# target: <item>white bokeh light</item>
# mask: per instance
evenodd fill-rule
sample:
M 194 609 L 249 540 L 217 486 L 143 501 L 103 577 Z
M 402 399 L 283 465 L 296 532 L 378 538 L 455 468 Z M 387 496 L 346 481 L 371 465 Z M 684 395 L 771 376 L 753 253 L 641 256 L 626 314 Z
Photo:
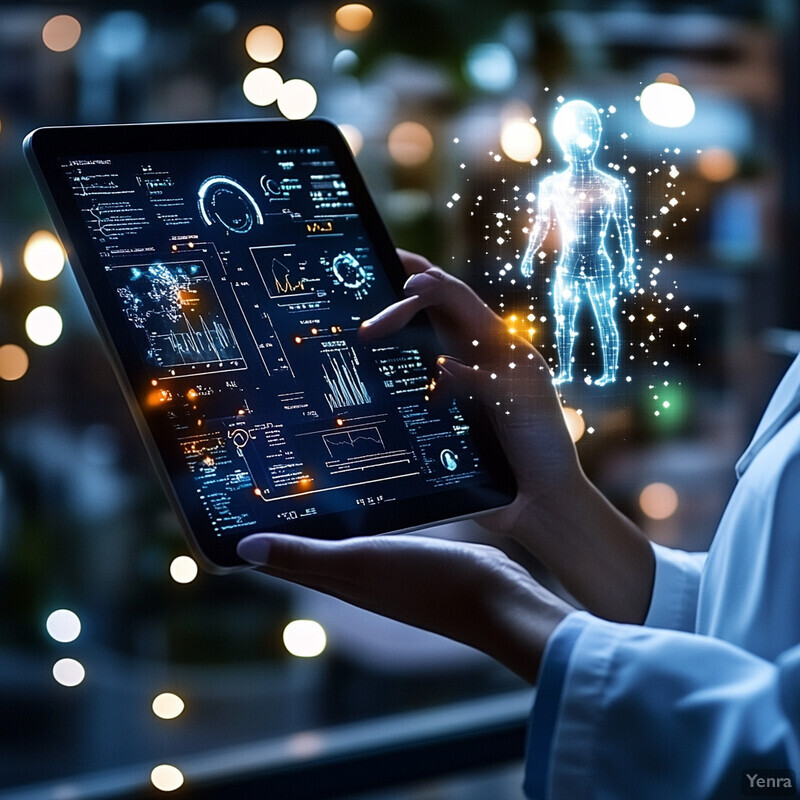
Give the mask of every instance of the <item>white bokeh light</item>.
M 169 692 L 164 692 L 156 696 L 152 702 L 152 709 L 154 714 L 160 718 L 167 720 L 177 718 L 184 711 L 185 707 L 184 701 L 176 694 Z
M 185 555 L 177 556 L 171 563 L 169 569 L 172 579 L 176 582 L 182 584 L 187 584 L 193 581 L 198 575 L 198 567 L 193 558 Z
M 283 631 L 283 642 L 288 652 L 296 657 L 309 658 L 318 656 L 325 650 L 327 639 L 324 629 L 318 622 L 311 620 L 296 620 L 289 623 Z
M 46 628 L 49 635 L 56 641 L 63 643 L 71 642 L 77 639 L 81 631 L 81 623 L 79 617 L 72 611 L 68 609 L 57 609 L 50 614 L 46 621 Z
M 305 119 L 313 113 L 317 104 L 317 93 L 313 86 L 307 81 L 300 79 L 292 79 L 284 83 L 280 89 L 277 99 L 277 104 L 280 111 L 287 119 L 294 120 Z
M 71 658 L 64 658 L 57 661 L 54 665 L 52 671 L 53 676 L 56 681 L 63 686 L 68 687 L 74 687 L 82 683 L 85 677 L 85 670 L 82 664 L 76 660 Z
M 542 137 L 537 127 L 527 119 L 516 118 L 508 121 L 503 125 L 501 133 L 501 147 L 504 153 L 511 159 L 520 163 L 532 161 L 538 157 L 542 147 Z
M 23 252 L 23 263 L 25 268 L 32 277 L 41 281 L 48 281 L 53 279 L 61 273 L 65 264 L 65 254 L 62 246 L 58 239 L 50 232 L 46 230 L 40 230 L 30 235 Z
M 177 767 L 167 764 L 162 764 L 155 767 L 151 772 L 150 779 L 153 786 L 160 791 L 168 792 L 175 791 L 183 785 L 184 781 L 184 777 L 181 771 Z
M 267 106 L 276 101 L 283 85 L 282 76 L 274 69 L 267 67 L 258 67 L 248 73 L 243 82 L 243 92 L 248 101 L 255 105 L 262 107 Z
M 682 127 L 690 123 L 695 114 L 695 103 L 690 93 L 683 87 L 674 83 L 656 82 L 645 87 L 641 93 L 640 100 L 640 108 L 645 117 L 652 123 L 660 126 L 673 128 Z
M 49 306 L 40 306 L 31 310 L 26 319 L 25 326 L 26 334 L 33 343 L 42 346 L 50 346 L 60 338 L 63 328 L 63 322 L 61 316 L 57 310 Z

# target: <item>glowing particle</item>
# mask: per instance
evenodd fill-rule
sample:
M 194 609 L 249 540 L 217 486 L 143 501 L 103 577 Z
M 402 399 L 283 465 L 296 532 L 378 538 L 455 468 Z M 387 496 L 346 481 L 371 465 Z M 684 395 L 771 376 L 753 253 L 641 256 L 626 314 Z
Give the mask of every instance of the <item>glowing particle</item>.
M 648 321 L 652 323 L 655 319 L 655 317 L 653 314 L 649 314 L 646 318 Z
M 668 213 L 670 209 L 667 206 L 663 206 L 659 209 L 661 214 L 664 215 Z
M 679 201 L 674 197 L 672 197 L 669 201 L 669 205 L 673 207 L 677 205 Z
M 655 229 L 654 231 L 653 229 L 652 235 L 656 238 L 660 237 L 661 236 L 661 232 L 659 229 Z
M 477 347 L 479 345 L 479 341 L 477 339 L 473 339 L 475 340 L 472 340 L 472 345 Z
M 669 172 L 670 177 L 674 179 L 678 177 L 680 174 L 679 170 L 677 169 L 675 165 L 672 165 Z

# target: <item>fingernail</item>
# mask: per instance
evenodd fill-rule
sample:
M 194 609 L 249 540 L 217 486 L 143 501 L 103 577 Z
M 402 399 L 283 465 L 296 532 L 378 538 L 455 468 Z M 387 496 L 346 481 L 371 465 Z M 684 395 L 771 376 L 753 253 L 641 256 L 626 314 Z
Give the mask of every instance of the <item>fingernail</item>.
M 368 319 L 362 321 L 361 327 L 369 327 L 379 322 L 389 315 L 391 307 L 383 310 L 372 317 Z
M 256 534 L 245 538 L 240 541 L 237 546 L 237 553 L 240 558 L 252 564 L 267 565 L 271 546 L 270 540 L 265 536 Z
M 439 283 L 441 279 L 424 272 L 411 275 L 406 281 L 403 288 L 406 294 L 416 294 L 430 288 Z

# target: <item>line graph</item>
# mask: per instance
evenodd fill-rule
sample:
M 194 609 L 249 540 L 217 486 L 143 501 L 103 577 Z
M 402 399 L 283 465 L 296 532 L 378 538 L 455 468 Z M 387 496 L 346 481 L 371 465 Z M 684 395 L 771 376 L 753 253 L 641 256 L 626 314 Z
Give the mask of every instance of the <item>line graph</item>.
M 379 431 L 375 426 L 349 431 L 323 434 L 323 440 L 330 456 L 338 459 L 351 457 L 355 455 L 363 456 L 381 454 L 385 452 L 385 446 Z
M 304 278 L 301 276 L 293 282 L 289 268 L 278 259 L 273 257 L 271 269 L 274 281 L 275 290 L 278 295 L 282 295 L 305 292 Z
M 113 278 L 123 311 L 129 323 L 143 334 L 142 348 L 145 359 L 155 365 L 168 368 L 197 365 L 209 365 L 214 361 L 216 368 L 241 368 L 243 359 L 240 349 L 207 270 L 202 260 L 181 262 L 158 262 L 148 265 L 137 265 L 113 269 Z
M 345 351 L 326 352 L 328 364 L 322 363 L 323 379 L 329 391 L 324 393 L 325 398 L 331 410 L 355 406 L 365 405 L 373 401 L 359 374 L 358 369 L 359 361 L 352 347 Z

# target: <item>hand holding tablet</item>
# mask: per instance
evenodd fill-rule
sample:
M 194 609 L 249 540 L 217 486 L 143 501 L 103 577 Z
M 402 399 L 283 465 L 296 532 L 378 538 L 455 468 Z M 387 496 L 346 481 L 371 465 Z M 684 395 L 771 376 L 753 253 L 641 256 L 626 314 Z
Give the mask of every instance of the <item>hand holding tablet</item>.
M 25 149 L 140 430 L 197 555 L 208 568 L 220 571 L 241 566 L 235 544 L 247 534 L 267 530 L 331 539 L 404 530 L 496 509 L 514 499 L 515 483 L 487 417 L 467 398 L 430 403 L 430 385 L 440 349 L 415 297 L 401 301 L 406 276 L 346 146 L 335 127 L 320 121 L 289 122 L 255 121 L 40 129 L 27 137 Z M 400 300 L 405 325 L 398 330 L 396 313 L 381 314 Z M 359 334 L 363 321 L 374 322 Z

